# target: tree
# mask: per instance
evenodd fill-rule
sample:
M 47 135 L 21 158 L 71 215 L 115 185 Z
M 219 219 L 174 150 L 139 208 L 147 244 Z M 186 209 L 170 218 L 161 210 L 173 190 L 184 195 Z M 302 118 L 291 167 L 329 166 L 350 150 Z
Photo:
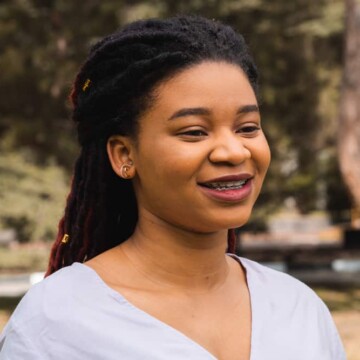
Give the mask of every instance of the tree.
M 340 108 L 338 140 L 339 160 L 340 168 L 345 182 L 350 192 L 353 203 L 353 215 L 352 222 L 354 227 L 360 228 L 360 0 L 346 0 L 346 12 L 345 51 L 344 67 L 342 85 Z
M 0 124 L 1 152 L 21 148 L 32 154 L 34 161 L 41 165 L 47 163 L 49 158 L 70 169 L 74 160 L 74 155 L 78 152 L 73 124 L 70 119 L 67 98 L 74 78 L 91 45 L 97 38 L 116 30 L 122 23 L 122 1 L 110 1 L 92 0 L 77 2 L 69 2 L 58 0 L 5 0 L 0 3 L 0 95 L 0 107 L 1 111 Z

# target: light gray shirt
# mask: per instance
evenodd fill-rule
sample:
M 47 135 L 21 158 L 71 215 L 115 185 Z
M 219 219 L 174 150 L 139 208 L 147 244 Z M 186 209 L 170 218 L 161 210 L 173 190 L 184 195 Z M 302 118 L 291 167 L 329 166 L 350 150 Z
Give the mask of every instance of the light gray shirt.
M 178 360 L 182 359 L 213 360 L 214 356 L 201 346 L 180 332 L 150 315 L 133 305 L 120 294 L 105 284 L 93 269 L 81 263 L 74 263 L 73 265 L 62 269 L 31 288 L 19 304 L 0 337 L 0 360 L 65 360 L 116 360 L 120 359 L 139 360 Z M 270 269 L 250 260 L 235 257 L 245 268 L 250 293 L 252 317 L 251 360 L 342 360 L 346 359 L 342 344 L 328 309 L 317 295 L 308 287 L 299 281 L 283 273 Z

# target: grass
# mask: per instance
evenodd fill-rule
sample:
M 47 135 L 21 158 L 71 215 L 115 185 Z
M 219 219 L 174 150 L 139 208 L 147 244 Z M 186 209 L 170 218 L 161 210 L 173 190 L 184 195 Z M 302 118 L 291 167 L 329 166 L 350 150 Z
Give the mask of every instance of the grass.
M 0 273 L 21 273 L 26 272 L 45 271 L 47 265 L 50 249 L 50 245 L 29 245 L 27 246 L 22 246 L 11 248 L 0 248 Z

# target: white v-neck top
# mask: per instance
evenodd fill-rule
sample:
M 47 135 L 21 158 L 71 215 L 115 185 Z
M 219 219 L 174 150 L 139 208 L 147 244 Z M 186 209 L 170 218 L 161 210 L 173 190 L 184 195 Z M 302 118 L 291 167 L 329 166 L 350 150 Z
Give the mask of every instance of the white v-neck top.
M 31 288 L 20 303 L 0 336 L 0 360 L 117 360 L 121 359 L 138 360 L 215 360 L 214 356 L 201 346 L 177 330 L 164 323 L 131 304 L 120 294 L 108 286 L 104 282 L 92 268 L 80 263 L 75 263 L 70 266 L 62 269 Z M 328 309 L 316 294 L 307 286 L 286 274 L 270 269 L 250 260 L 235 257 L 245 268 L 250 293 L 252 314 L 251 360 L 342 360 L 346 359 L 340 339 Z

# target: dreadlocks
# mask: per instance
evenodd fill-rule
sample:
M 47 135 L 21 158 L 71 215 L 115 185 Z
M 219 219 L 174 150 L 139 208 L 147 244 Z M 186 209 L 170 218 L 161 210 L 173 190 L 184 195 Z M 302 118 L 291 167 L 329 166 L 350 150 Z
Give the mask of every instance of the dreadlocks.
M 154 97 L 152 91 L 158 84 L 181 70 L 207 60 L 224 61 L 238 65 L 246 74 L 253 89 L 257 93 L 257 71 L 243 38 L 230 27 L 201 17 L 182 16 L 163 20 L 144 20 L 135 22 L 115 33 L 104 38 L 94 46 L 76 78 L 70 97 L 73 107 L 73 119 L 77 125 L 78 137 L 81 147 L 81 152 L 75 166 L 70 193 L 68 197 L 64 217 L 60 220 L 57 238 L 52 248 L 47 275 L 75 262 L 83 262 L 125 241 L 134 231 L 137 221 L 137 207 L 135 195 L 131 183 L 116 176 L 110 165 L 106 150 L 107 139 L 114 134 L 131 136 L 136 139 L 138 127 L 138 120 L 144 111 L 150 107 Z M 228 243 L 229 251 L 234 251 L 235 243 L 235 235 L 233 230 L 229 230 Z

